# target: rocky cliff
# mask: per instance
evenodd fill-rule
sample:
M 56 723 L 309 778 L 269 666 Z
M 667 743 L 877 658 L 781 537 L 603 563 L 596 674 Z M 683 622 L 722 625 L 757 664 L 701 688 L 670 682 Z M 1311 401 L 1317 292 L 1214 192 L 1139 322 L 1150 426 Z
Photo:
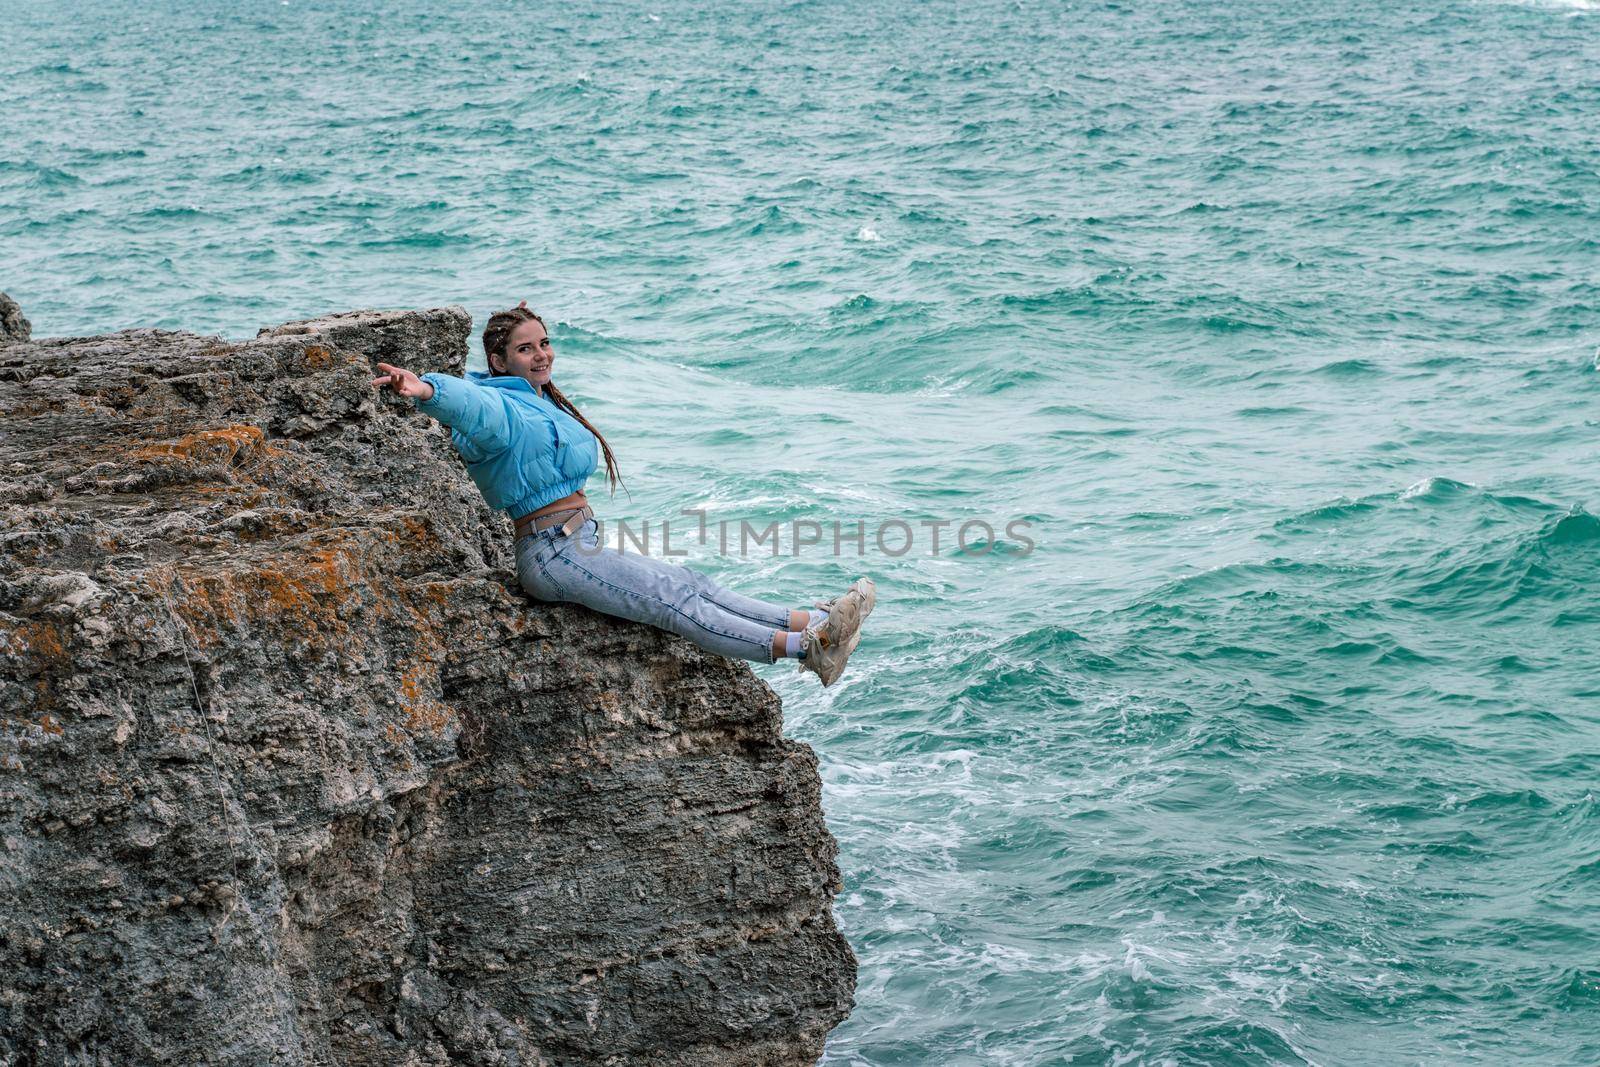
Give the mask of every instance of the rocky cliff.
M 360 312 L 280 326 L 246 342 L 152 330 L 31 341 L 19 308 L 0 299 L 0 982 L 0 1064 L 794 1064 L 811 1062 L 851 1006 L 856 964 L 829 911 L 840 882 L 811 749 L 782 737 L 779 699 L 742 664 L 705 654 L 674 636 L 575 607 L 529 603 L 509 572 L 509 524 L 484 508 L 440 427 L 368 386 L 374 359 L 460 373 L 470 326 L 465 311 Z

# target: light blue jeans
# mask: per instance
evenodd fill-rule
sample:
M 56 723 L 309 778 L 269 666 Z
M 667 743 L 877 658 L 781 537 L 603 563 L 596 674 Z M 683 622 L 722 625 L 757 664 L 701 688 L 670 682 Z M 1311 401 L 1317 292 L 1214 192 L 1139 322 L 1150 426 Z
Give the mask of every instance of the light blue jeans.
M 559 525 L 520 537 L 515 546 L 518 575 L 522 588 L 537 600 L 582 604 L 602 613 L 649 624 L 679 634 L 704 649 L 726 656 L 767 663 L 773 662 L 772 647 L 775 632 L 788 629 L 790 609 L 735 593 L 695 570 L 657 558 L 599 546 L 597 522 L 591 517 L 572 535 L 562 535 Z

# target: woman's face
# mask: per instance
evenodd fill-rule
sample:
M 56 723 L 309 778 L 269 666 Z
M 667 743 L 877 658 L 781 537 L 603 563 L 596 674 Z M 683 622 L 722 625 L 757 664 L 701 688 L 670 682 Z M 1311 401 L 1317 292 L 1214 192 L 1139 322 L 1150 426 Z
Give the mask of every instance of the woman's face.
M 510 333 L 504 353 L 499 357 L 501 374 L 522 377 L 541 390 L 550 380 L 553 361 L 553 351 L 544 326 L 535 319 L 517 324 Z

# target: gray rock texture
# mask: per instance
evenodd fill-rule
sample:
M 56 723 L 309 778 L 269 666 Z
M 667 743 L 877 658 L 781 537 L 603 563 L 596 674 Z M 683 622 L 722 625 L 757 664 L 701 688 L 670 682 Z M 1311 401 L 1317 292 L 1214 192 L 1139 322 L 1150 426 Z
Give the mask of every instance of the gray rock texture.
M 829 911 L 840 882 L 811 749 L 783 737 L 780 701 L 744 664 L 705 654 L 677 637 L 574 607 L 528 602 L 511 576 L 509 523 L 483 506 L 440 426 L 369 386 L 374 359 L 460 373 L 470 322 L 461 308 L 348 314 L 272 328 L 246 343 L 154 330 L 0 344 L 0 1064 L 796 1064 L 812 1062 L 851 1006 L 856 964 Z
M 20 307 L 17 302 L 4 292 L 0 292 L 0 344 L 28 341 L 31 336 L 31 325 L 23 315 Z

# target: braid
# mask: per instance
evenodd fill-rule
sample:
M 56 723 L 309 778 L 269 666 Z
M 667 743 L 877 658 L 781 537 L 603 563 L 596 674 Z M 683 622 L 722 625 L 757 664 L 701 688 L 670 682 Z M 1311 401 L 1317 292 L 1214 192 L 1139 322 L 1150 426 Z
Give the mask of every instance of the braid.
M 611 449 L 603 437 L 555 385 L 552 381 L 545 386 L 555 404 L 571 415 L 596 437 L 603 454 L 607 470 L 607 475 L 612 497 L 621 481 L 617 464 Z
M 511 333 L 519 324 L 529 321 L 537 321 L 544 327 L 544 320 L 524 304 L 512 309 L 496 312 L 489 317 L 482 334 L 482 342 L 490 370 L 494 372 L 493 357 L 503 355 Z M 544 386 L 554 404 L 569 414 L 594 435 L 599 444 L 605 461 L 608 482 L 613 496 L 621 480 L 618 466 L 610 446 L 599 432 L 551 381 Z

